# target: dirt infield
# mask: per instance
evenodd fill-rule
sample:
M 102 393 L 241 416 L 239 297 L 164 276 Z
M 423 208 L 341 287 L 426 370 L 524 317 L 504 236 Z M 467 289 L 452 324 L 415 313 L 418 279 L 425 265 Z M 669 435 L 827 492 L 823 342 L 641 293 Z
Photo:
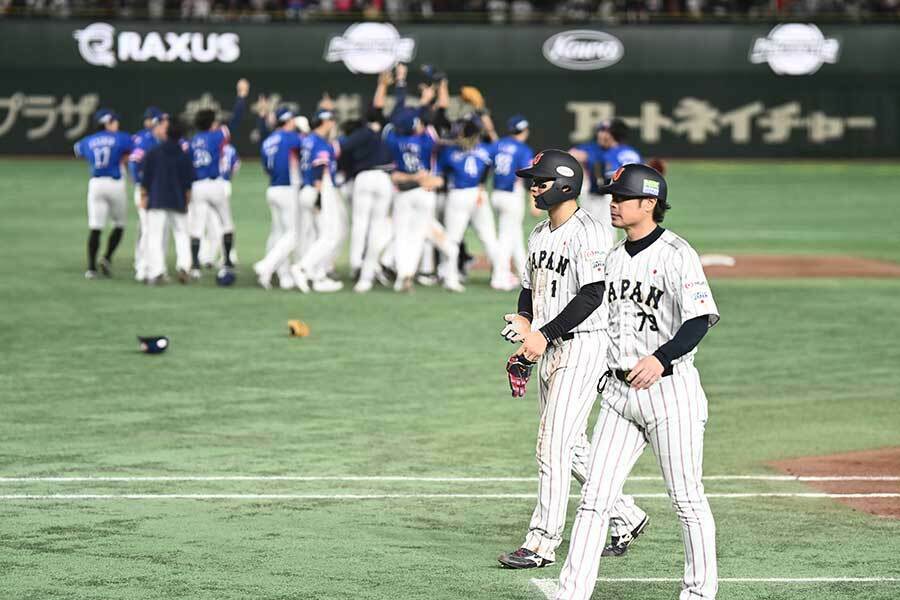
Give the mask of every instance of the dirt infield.
M 799 476 L 891 476 L 896 477 L 900 476 L 900 447 L 881 449 L 814 457 L 806 457 L 776 461 L 768 464 L 787 474 Z M 900 481 L 823 481 L 819 482 L 807 482 L 811 486 L 826 493 L 900 493 Z M 841 502 L 858 510 L 881 516 L 900 519 L 900 498 L 853 498 L 840 500 Z
M 845 256 L 789 255 L 702 255 L 701 259 L 708 277 L 713 278 L 752 278 L 761 279 L 784 278 L 893 278 L 900 277 L 900 264 L 891 262 Z M 490 264 L 484 255 L 478 255 L 472 267 L 474 271 L 486 271 L 490 269 Z
M 714 257 L 707 255 L 704 261 L 706 274 L 711 278 L 846 278 L 854 277 L 883 278 L 900 277 L 900 264 L 877 260 L 844 256 L 770 255 L 742 255 Z M 722 264 L 733 261 L 733 267 Z

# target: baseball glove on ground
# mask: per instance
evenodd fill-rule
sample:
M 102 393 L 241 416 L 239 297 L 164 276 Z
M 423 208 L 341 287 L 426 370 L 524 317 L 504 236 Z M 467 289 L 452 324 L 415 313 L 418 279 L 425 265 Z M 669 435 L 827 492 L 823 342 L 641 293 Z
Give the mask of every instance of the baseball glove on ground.
M 477 111 L 485 108 L 485 101 L 483 96 L 479 89 L 473 86 L 462 86 L 460 89 L 460 96 L 463 101 L 473 106 Z
M 519 355 L 514 355 L 509 358 L 506 366 L 512 397 L 522 397 L 526 394 L 526 389 L 533 367 L 535 363 L 528 360 L 523 356 Z

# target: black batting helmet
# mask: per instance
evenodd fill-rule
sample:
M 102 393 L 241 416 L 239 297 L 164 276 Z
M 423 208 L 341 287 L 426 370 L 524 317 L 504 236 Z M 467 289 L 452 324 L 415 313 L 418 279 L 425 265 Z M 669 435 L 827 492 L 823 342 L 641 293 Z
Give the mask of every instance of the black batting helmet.
M 654 198 L 667 206 L 667 183 L 661 173 L 648 165 L 636 163 L 621 166 L 613 175 L 607 184 L 599 188 L 599 193 L 610 194 L 623 198 Z
M 548 149 L 536 154 L 530 167 L 516 171 L 516 176 L 524 178 L 536 178 L 553 179 L 554 183 L 550 189 L 535 198 L 535 205 L 539 208 L 547 210 L 550 206 L 568 200 L 575 199 L 580 195 L 583 179 L 583 169 L 580 163 L 570 154 L 564 151 L 556 149 Z

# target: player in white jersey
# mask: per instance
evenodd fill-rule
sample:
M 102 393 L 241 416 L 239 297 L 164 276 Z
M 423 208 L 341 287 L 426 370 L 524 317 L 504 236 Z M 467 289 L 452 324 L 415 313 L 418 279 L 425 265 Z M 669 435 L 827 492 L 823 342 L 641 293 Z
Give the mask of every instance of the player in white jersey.
M 570 471 L 583 483 L 586 477 L 590 449 L 586 434 L 587 421 L 597 395 L 597 383 L 607 369 L 606 311 L 601 308 L 604 296 L 604 259 L 613 242 L 600 222 L 579 207 L 576 200 L 581 189 L 583 170 L 574 156 L 560 150 L 547 150 L 535 156 L 531 167 L 515 171 L 518 177 L 532 177 L 531 192 L 537 207 L 548 211 L 549 217 L 536 226 L 529 238 L 526 267 L 523 273 L 517 314 L 505 315 L 508 325 L 501 334 L 511 342 L 523 342 L 510 364 L 520 356 L 530 363 L 540 358 L 540 418 L 536 453 L 539 470 L 538 500 L 524 543 L 516 551 L 499 555 L 498 561 L 506 567 L 520 569 L 546 566 L 554 562 L 556 549 L 561 543 L 571 483 Z M 616 508 L 629 527 L 635 528 L 647 517 L 630 499 L 623 498 Z M 517 383 L 510 368 L 510 384 L 516 396 Z
M 707 399 L 693 363 L 696 345 L 720 317 L 697 253 L 685 240 L 659 226 L 668 208 L 666 182 L 657 170 L 643 164 L 631 164 L 618 169 L 602 191 L 612 194 L 611 218 L 614 226 L 625 230 L 626 240 L 617 244 L 606 258 L 605 273 L 610 342 L 609 369 L 604 379 L 602 408 L 593 435 L 588 481 L 584 485 L 571 539 L 569 552 L 561 574 L 556 600 L 589 600 L 598 576 L 600 552 L 606 533 L 608 517 L 631 469 L 649 443 L 655 453 L 669 495 L 682 526 L 686 562 L 680 599 L 714 599 L 717 592 L 717 566 L 714 522 L 701 480 L 704 433 L 707 419 Z

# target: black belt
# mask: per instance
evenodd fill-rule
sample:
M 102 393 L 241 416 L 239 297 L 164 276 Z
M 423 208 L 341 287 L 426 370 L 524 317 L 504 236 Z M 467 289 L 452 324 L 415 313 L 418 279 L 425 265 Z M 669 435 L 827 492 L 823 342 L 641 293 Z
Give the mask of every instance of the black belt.
M 619 380 L 626 383 L 629 383 L 627 378 L 631 371 L 629 370 L 614 369 L 616 370 L 609 370 L 606 374 L 612 374 Z M 670 376 L 674 373 L 671 364 L 669 367 L 665 368 L 661 376 L 662 377 Z

